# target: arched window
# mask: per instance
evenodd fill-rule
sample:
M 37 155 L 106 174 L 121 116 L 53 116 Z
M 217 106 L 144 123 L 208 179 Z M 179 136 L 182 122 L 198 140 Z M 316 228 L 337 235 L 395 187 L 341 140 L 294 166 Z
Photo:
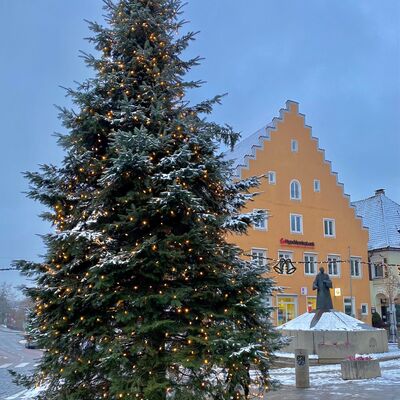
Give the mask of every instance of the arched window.
M 299 181 L 297 180 L 292 180 L 290 184 L 290 198 L 294 200 L 301 200 L 301 185 Z

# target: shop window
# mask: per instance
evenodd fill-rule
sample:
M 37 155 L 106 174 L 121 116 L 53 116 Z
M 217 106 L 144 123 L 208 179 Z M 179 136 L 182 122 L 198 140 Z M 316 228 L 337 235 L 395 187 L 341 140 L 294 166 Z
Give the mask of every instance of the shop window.
M 304 273 L 307 275 L 315 275 L 317 270 L 316 261 L 317 263 L 317 258 L 315 254 L 304 254 Z
M 357 257 L 352 257 L 350 258 L 350 262 L 351 276 L 354 277 L 359 278 L 362 276 L 361 271 L 361 259 Z
M 336 256 L 328 256 L 327 260 L 328 262 L 328 274 L 332 276 L 340 276 L 340 257 Z
M 316 304 L 317 300 L 315 296 L 310 296 L 308 297 L 307 298 L 307 312 L 313 312 L 311 311 L 316 310 Z
M 297 316 L 297 297 L 293 296 L 277 296 L 277 307 L 278 317 L 277 324 L 280 325 L 285 323 L 293 319 Z

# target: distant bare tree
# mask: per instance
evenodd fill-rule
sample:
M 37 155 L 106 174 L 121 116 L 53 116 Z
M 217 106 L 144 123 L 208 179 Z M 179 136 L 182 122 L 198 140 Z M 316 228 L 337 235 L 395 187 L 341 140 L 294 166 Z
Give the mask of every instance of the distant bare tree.
M 7 318 L 8 316 L 12 310 L 12 289 L 11 285 L 4 283 L 2 283 L 0 287 L 0 324 L 6 324 Z
M 0 285 L 0 324 L 6 325 L 8 327 L 13 329 L 22 330 L 25 328 L 25 322 L 31 306 L 31 301 L 24 296 L 22 297 L 15 292 L 10 284 L 4 283 Z
M 397 270 L 389 266 L 385 265 L 384 267 L 385 273 L 384 281 L 385 291 L 387 296 L 389 300 L 389 339 L 392 343 L 397 341 L 397 327 L 395 303 L 395 297 L 400 287 L 400 283 Z

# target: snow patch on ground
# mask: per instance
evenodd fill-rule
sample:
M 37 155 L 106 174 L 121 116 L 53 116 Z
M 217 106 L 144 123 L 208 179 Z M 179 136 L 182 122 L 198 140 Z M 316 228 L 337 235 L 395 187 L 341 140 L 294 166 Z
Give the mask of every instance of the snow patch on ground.
M 279 358 L 295 358 L 295 354 L 293 353 L 279 352 L 275 352 L 274 355 Z M 319 356 L 314 354 L 310 354 L 309 357 L 309 359 L 319 359 Z
M 381 353 L 361 354 L 357 354 L 354 356 L 369 357 L 370 357 L 377 360 L 388 357 L 396 357 L 400 358 L 400 350 L 397 345 L 398 344 L 395 345 L 389 344 L 389 352 Z
M 37 389 L 30 390 L 22 395 L 21 400 L 25 400 L 32 399 L 36 396 L 40 394 L 44 389 L 42 388 L 35 388 Z
M 339 364 L 327 365 L 310 367 L 310 385 L 313 387 L 318 387 L 324 385 L 340 385 L 352 383 L 353 384 L 361 385 L 365 384 L 366 380 L 360 380 L 346 381 L 341 378 L 341 368 Z M 382 375 L 380 378 L 369 379 L 368 382 L 376 385 L 398 385 L 400 381 L 400 360 L 391 360 L 389 361 L 385 361 L 380 363 Z M 295 368 L 281 368 L 283 369 L 271 370 L 271 377 L 280 381 L 282 385 L 286 385 L 295 386 Z

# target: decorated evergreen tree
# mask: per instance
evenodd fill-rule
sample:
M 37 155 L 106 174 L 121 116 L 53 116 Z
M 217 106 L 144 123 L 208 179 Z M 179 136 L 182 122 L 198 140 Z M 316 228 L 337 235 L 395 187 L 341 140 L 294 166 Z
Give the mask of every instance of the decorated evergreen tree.
M 100 56 L 85 55 L 86 63 L 96 71 L 94 77 L 70 92 L 76 110 L 61 109 L 61 118 L 69 133 L 58 138 L 66 153 L 62 166 L 44 165 L 39 173 L 26 173 L 31 183 L 29 195 L 50 209 L 42 216 L 54 224 L 55 232 L 44 237 L 47 252 L 42 263 L 20 261 L 16 264 L 37 283 L 26 290 L 35 303 L 32 325 L 41 346 L 46 349 L 40 365 L 31 378 L 19 379 L 29 385 L 41 385 L 44 390 L 37 398 L 45 400 L 124 399 L 246 399 L 249 387 L 264 388 L 272 385 L 268 372 L 274 349 L 279 348 L 279 341 L 268 319 L 271 310 L 263 302 L 272 291 L 272 282 L 263 276 L 266 268 L 241 258 L 241 252 L 227 241 L 229 234 L 244 234 L 249 224 L 263 217 L 259 212 L 241 214 L 241 210 L 253 196 L 250 189 L 260 184 L 258 178 L 237 182 L 231 180 L 232 164 L 224 160 L 218 149 L 220 142 L 233 146 L 238 137 L 229 126 L 221 126 L 205 119 L 220 97 L 192 106 L 185 99 L 186 90 L 198 87 L 201 83 L 183 80 L 187 71 L 198 63 L 198 59 L 184 60 L 181 55 L 195 35 L 191 32 L 179 37 L 181 0 L 107 0 L 104 4 L 107 26 L 91 23 L 92 41 Z

